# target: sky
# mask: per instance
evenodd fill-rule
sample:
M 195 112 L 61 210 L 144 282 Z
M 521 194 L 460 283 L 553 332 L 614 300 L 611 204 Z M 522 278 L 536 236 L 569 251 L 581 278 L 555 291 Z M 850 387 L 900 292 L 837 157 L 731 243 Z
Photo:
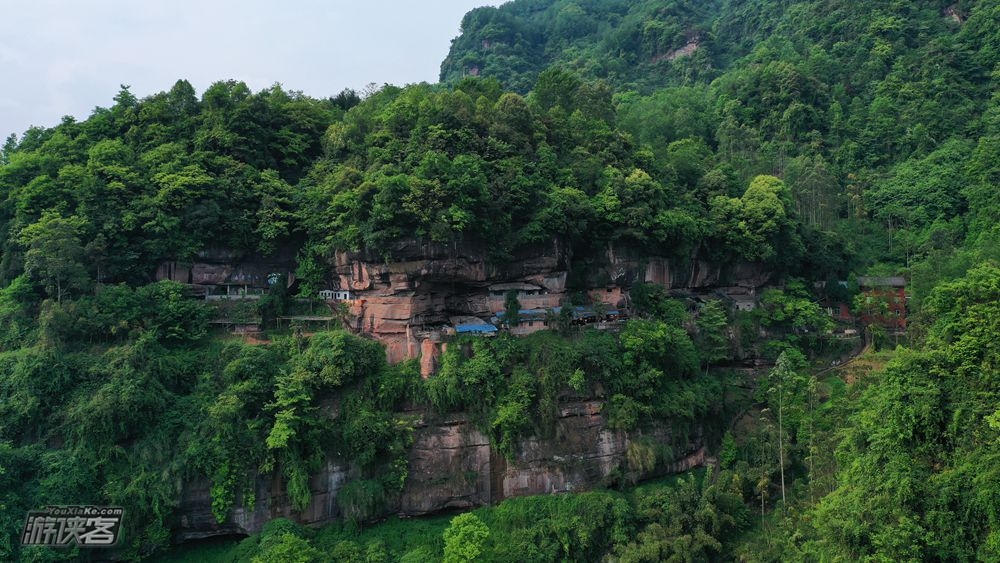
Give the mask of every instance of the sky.
M 86 0 L 0 0 L 0 140 L 11 133 L 21 134 L 31 125 L 55 127 L 66 114 L 85 120 L 95 107 L 110 107 L 122 84 L 139 98 L 170 89 L 177 79 L 188 79 L 200 95 L 214 81 L 232 79 L 245 81 L 254 92 L 279 82 L 286 90 L 296 90 L 317 98 L 335 95 L 347 87 L 360 91 L 369 83 L 401 85 L 418 82 L 436 82 L 452 39 L 458 35 L 462 16 L 473 7 L 504 3 L 490 0 Z

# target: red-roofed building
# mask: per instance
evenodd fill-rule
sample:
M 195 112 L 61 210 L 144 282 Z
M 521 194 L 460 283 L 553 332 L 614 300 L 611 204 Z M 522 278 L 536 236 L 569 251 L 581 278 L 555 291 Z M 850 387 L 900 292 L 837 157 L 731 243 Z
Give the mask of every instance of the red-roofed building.
M 858 283 L 861 293 L 862 305 L 859 309 L 861 320 L 865 325 L 876 324 L 888 329 L 905 330 L 907 315 L 906 307 L 905 278 L 898 277 L 858 277 Z

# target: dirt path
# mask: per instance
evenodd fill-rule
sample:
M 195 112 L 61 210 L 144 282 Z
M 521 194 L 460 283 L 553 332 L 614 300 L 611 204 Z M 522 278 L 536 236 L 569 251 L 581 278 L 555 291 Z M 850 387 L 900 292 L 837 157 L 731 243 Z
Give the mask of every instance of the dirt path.
M 839 370 L 852 364 L 854 361 L 868 353 L 871 347 L 871 343 L 866 338 L 861 349 L 854 353 L 846 360 L 836 365 L 826 367 L 818 371 L 814 372 L 814 375 L 819 376 L 834 371 Z

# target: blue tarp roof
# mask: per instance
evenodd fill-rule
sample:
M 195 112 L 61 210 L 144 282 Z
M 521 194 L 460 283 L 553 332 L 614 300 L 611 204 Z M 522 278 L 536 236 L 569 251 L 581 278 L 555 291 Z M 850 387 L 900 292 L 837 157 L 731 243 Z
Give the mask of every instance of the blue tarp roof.
M 455 327 L 456 333 L 488 333 L 497 332 L 497 328 L 495 326 L 488 324 L 480 324 L 478 325 L 462 325 Z
M 520 309 L 518 312 L 519 316 L 545 316 L 549 310 L 545 309 L 539 309 Z M 501 311 L 494 314 L 499 320 L 505 317 L 506 313 L 505 311 Z M 554 313 L 558 313 L 559 309 L 558 307 L 552 309 Z
M 518 311 L 519 316 L 529 317 L 532 316 L 544 316 L 549 310 L 558 315 L 561 311 L 562 307 L 553 307 L 549 309 L 522 309 Z M 573 306 L 574 317 L 578 318 L 583 317 L 596 316 L 596 312 L 591 307 L 579 306 Z M 604 315 L 621 315 L 620 311 L 616 309 L 605 311 Z M 495 312 L 495 316 L 498 320 L 502 320 L 505 316 L 505 311 Z

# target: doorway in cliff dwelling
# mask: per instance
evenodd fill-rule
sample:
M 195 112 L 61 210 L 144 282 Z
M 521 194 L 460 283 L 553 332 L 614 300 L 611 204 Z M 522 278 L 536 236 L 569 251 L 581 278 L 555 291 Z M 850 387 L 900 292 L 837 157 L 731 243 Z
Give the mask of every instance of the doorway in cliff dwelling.
M 291 296 L 295 296 L 299 294 L 300 288 L 300 280 L 296 279 L 292 280 L 289 280 L 289 284 L 286 291 L 286 295 Z
M 443 310 L 436 311 L 434 315 L 426 315 L 424 319 L 429 318 L 434 322 L 446 322 L 450 316 L 474 316 L 488 318 L 490 313 L 487 303 L 488 294 L 485 288 L 478 286 L 450 280 L 446 282 L 437 281 L 422 285 L 421 289 L 426 289 L 433 299 L 439 299 L 443 304 Z

